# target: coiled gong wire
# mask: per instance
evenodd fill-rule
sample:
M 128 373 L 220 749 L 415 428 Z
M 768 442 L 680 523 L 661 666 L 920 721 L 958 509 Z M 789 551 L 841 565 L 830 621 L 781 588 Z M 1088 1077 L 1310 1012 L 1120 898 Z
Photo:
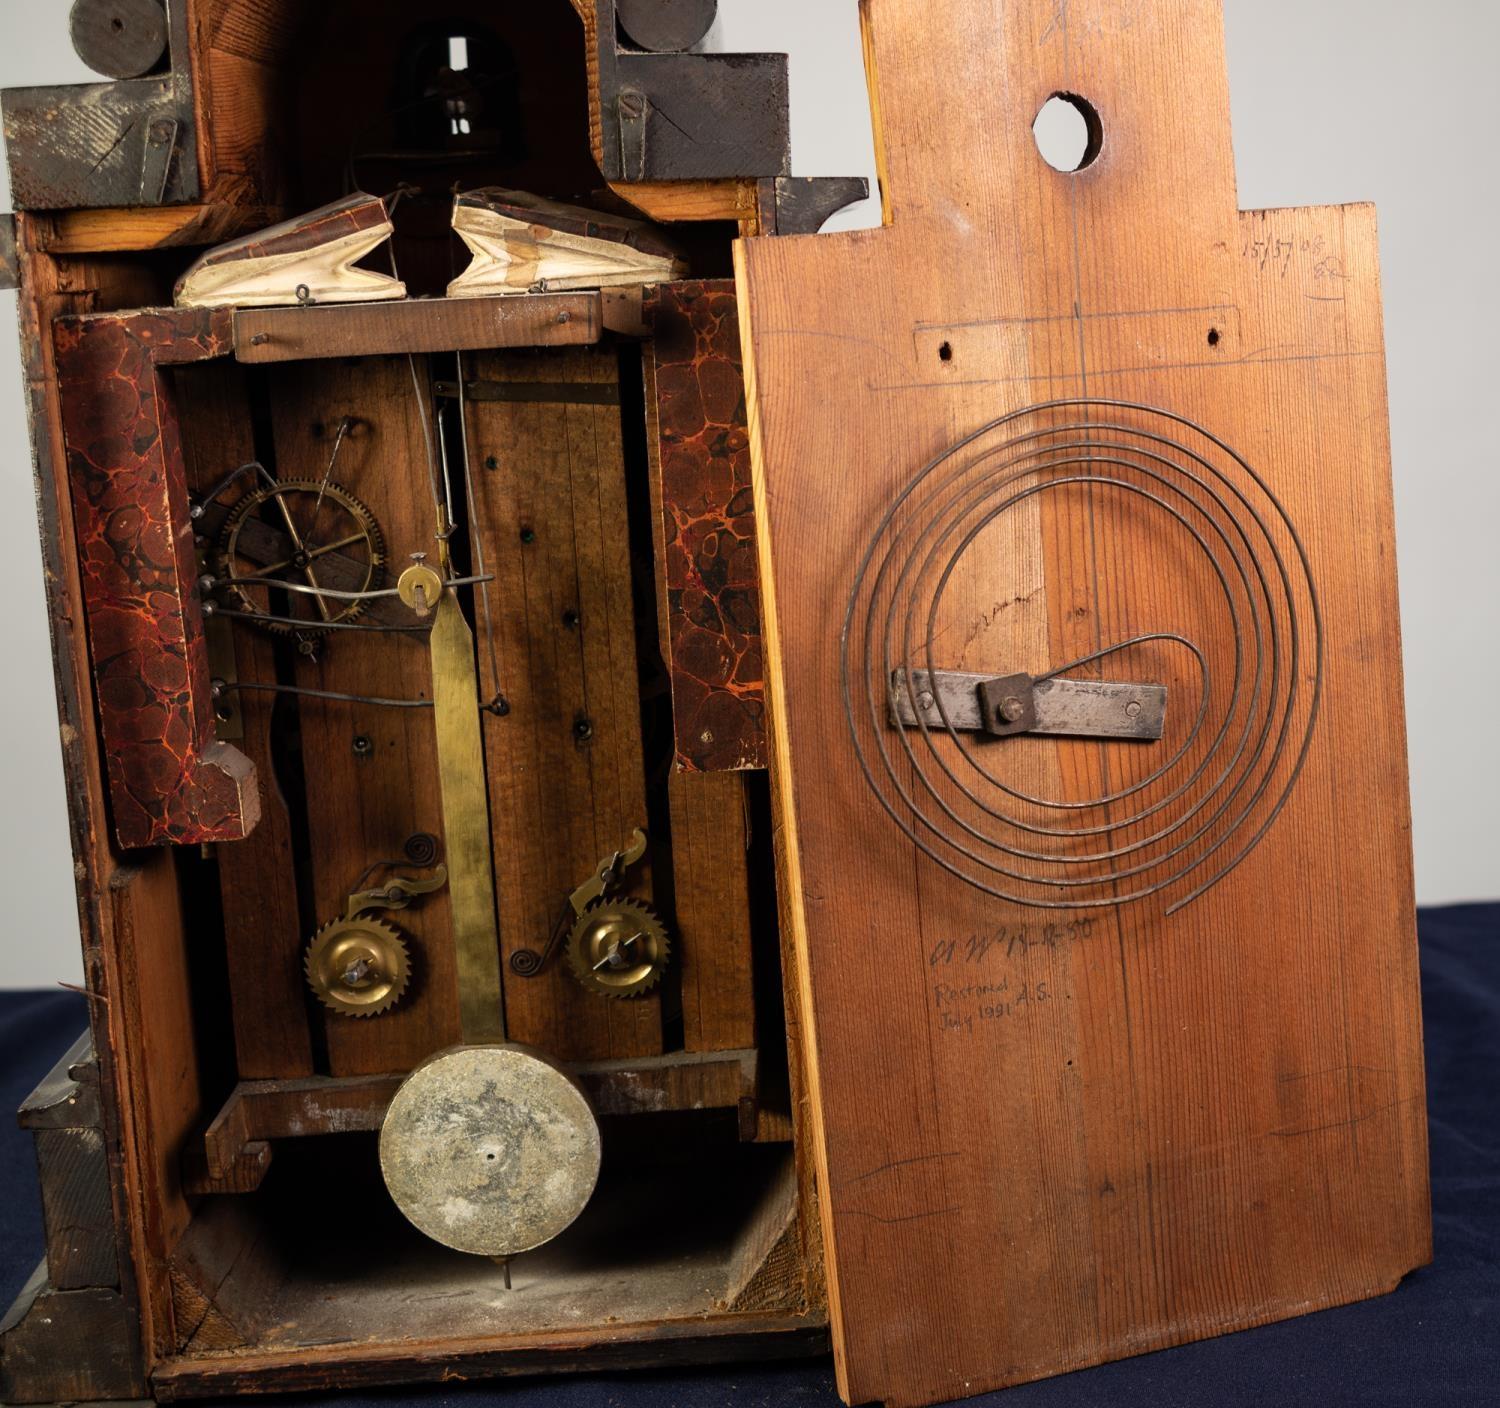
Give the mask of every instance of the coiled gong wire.
M 1321 608 L 1306 551 L 1286 510 L 1258 472 L 1212 433 L 1177 413 L 1126 401 L 1079 398 L 1057 400 L 1009 413 L 978 429 L 926 465 L 886 511 L 859 561 L 839 637 L 843 708 L 862 774 L 884 809 L 920 850 L 947 871 L 995 898 L 1043 908 L 1078 909 L 1139 901 L 1187 881 L 1194 887 L 1171 903 L 1168 914 L 1198 898 L 1239 864 L 1265 835 L 1288 800 L 1311 745 L 1322 689 L 1323 635 Z M 1183 633 L 1163 628 L 1129 636 L 1036 676 L 1038 684 L 1149 643 L 1186 653 L 1200 685 L 1186 736 L 1162 763 L 1132 785 L 1081 800 L 1032 796 L 995 775 L 981 755 L 993 742 L 970 743 L 953 724 L 942 690 L 930 689 L 930 706 L 919 705 L 918 658 L 929 682 L 952 663 L 937 656 L 938 620 L 945 595 L 966 553 L 985 530 L 1016 506 L 1068 489 L 1123 495 L 1173 524 L 1209 566 L 1205 585 L 1222 597 L 1232 629 L 1233 667 L 1218 709 L 1207 650 Z M 1125 815 L 1089 822 L 1082 814 L 1124 804 L 1159 783 L 1166 792 Z M 1056 824 L 1016 814 L 1012 802 L 1069 818 Z M 915 727 L 893 724 L 903 694 Z M 1102 841 L 1150 824 L 1145 833 L 1118 845 Z M 1184 431 L 1199 439 L 1201 450 L 1181 441 Z M 1205 731 L 1201 757 L 1188 762 Z

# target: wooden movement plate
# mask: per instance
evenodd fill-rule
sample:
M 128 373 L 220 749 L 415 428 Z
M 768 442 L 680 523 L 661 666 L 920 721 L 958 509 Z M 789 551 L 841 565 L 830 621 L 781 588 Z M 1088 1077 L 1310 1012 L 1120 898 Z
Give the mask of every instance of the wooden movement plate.
M 1368 205 L 1241 213 L 1236 205 L 1219 5 L 1203 0 L 953 0 L 868 0 L 863 8 L 886 214 L 881 230 L 741 242 L 736 264 L 750 385 L 785 909 L 797 935 L 840 1387 L 850 1402 L 931 1403 L 1376 1294 L 1430 1258 L 1429 1204 L 1385 380 L 1374 213 Z M 1167 687 L 1161 741 L 958 735 L 893 727 L 883 689 L 892 667 L 1040 676 L 1094 654 L 1067 677 Z M 1078 95 L 1094 119 L 1096 158 L 1077 172 L 1056 172 L 1038 154 L 1031 121 L 1052 94 Z

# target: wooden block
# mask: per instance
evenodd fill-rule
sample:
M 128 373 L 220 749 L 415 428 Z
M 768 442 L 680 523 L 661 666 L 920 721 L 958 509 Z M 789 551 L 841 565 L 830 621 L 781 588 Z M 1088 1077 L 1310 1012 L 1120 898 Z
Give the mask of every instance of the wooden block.
M 590 143 L 599 171 L 629 199 L 632 187 L 707 189 L 738 184 L 753 189 L 756 176 L 784 174 L 789 165 L 787 62 L 785 54 L 645 53 L 636 43 L 623 43 L 613 0 L 572 0 L 584 26 L 590 103 Z M 652 218 L 695 218 L 662 213 Z
M 251 833 L 259 817 L 259 795 L 253 766 L 238 750 L 216 741 L 191 532 L 187 531 L 187 493 L 176 402 L 162 368 L 219 357 L 229 350 L 229 318 L 213 311 L 147 312 L 59 319 L 53 327 L 61 413 L 100 718 L 106 752 L 115 838 L 123 848 L 236 839 Z
M 38 1268 L 0 1324 L 0 1392 L 8 1404 L 48 1404 L 106 1401 L 141 1401 L 148 1391 L 131 1307 L 117 1289 L 55 1290 L 47 1284 L 46 1262 Z
M 113 932 L 109 939 L 117 953 L 129 954 L 135 967 L 130 984 L 118 995 L 119 1013 L 110 1015 L 135 1056 L 130 1097 L 135 1160 L 152 1191 L 152 1214 L 142 1225 L 136 1272 L 143 1278 L 151 1268 L 140 1265 L 148 1259 L 163 1262 L 193 1216 L 181 1180 L 179 1154 L 191 1131 L 203 1123 L 202 1078 L 198 1063 L 191 982 L 187 967 L 187 944 L 174 856 L 169 850 L 143 854 L 141 866 L 117 869 L 110 881 Z
M 53 254 L 85 254 L 94 252 L 150 250 L 215 244 L 251 229 L 262 228 L 280 218 L 280 212 L 271 208 L 216 204 L 154 207 L 123 207 L 58 211 L 44 222 L 38 233 L 44 249 Z
M 750 919 L 747 804 L 742 780 L 730 773 L 696 776 L 674 768 L 667 781 L 672 840 L 673 897 L 678 933 L 678 963 L 685 1045 L 689 1051 L 748 1045 L 756 1038 Z M 673 622 L 669 534 L 672 520 L 664 508 L 657 347 L 647 347 L 643 359 L 656 580 L 657 638 L 662 656 L 670 661 Z M 653 292 L 653 316 L 659 341 L 667 314 Z M 677 689 L 673 690 L 674 736 L 678 725 Z M 678 332 L 691 329 L 686 318 L 673 320 Z
M 210 1167 L 205 1150 L 191 1145 L 182 1152 L 182 1176 L 184 1188 L 192 1196 L 251 1193 L 259 1188 L 268 1173 L 274 1154 L 272 1143 L 262 1140 L 248 1140 L 220 1160 L 217 1169 Z
M 691 1052 L 752 1046 L 756 1040 L 744 784 L 735 774 L 692 775 L 675 772 L 667 779 L 672 831 L 672 866 L 685 1046 Z
M 53 1129 L 98 1128 L 102 1122 L 102 1113 L 99 1101 L 98 1076 L 91 1031 L 85 1030 L 23 1103 L 16 1115 L 19 1128 L 33 1130 Z
M 240 1082 L 203 1135 L 201 1148 L 192 1150 L 193 1165 L 204 1187 L 220 1192 L 254 1191 L 270 1164 L 265 1141 L 380 1129 L 387 1109 L 405 1077 L 398 1075 L 370 1075 L 339 1078 L 316 1077 L 302 1080 Z M 568 1063 L 565 1068 L 582 1084 L 599 1115 L 654 1113 L 665 1111 L 736 1108 L 754 1100 L 758 1055 L 751 1049 L 703 1053 L 677 1052 L 651 1057 Z
M 235 356 L 245 363 L 266 363 L 398 353 L 425 353 L 508 347 L 580 345 L 598 342 L 603 325 L 598 292 L 569 292 L 452 299 L 412 299 L 387 303 L 313 305 L 308 307 L 245 309 L 234 314 Z
M 85 1287 L 117 1287 L 120 1282 L 120 1253 L 114 1239 L 114 1210 L 110 1202 L 110 1163 L 105 1156 L 103 1129 L 39 1129 L 36 1133 L 36 1169 L 42 1192 L 42 1220 L 46 1226 L 46 1275 L 56 1291 L 67 1291 Z
M 871 0 L 863 9 L 887 224 L 875 232 L 741 241 L 737 260 L 751 405 L 777 782 L 800 985 L 812 1024 L 810 1080 L 841 1392 L 850 1402 L 930 1403 L 1382 1293 L 1431 1253 L 1383 352 L 1373 211 L 1364 206 L 1237 212 L 1218 5 L 961 1 L 937 24 L 916 0 Z M 895 664 L 1035 675 L 1152 631 L 1192 638 L 1211 672 L 1209 723 L 1159 781 L 1082 809 L 1096 836 L 1028 838 L 1048 867 L 987 848 L 998 829 L 958 785 L 995 804 L 999 787 L 1071 803 L 1134 787 L 1187 740 L 1201 682 L 1188 650 L 1157 637 L 1067 673 L 1165 683 L 1173 700 L 1161 744 L 1017 738 L 965 759 L 946 736 L 910 756 L 864 695 L 886 637 L 882 611 L 899 595 Z M 1252 717 L 1243 763 L 1269 779 L 1178 855 L 1200 865 L 1157 892 L 1114 856 L 1157 829 L 1130 816 L 1148 803 L 1171 828 L 1219 775 Z M 967 528 L 1000 502 L 1007 472 L 1016 491 L 1047 481 L 981 527 L 938 601 L 936 580 L 953 547 L 877 578 L 885 548 L 961 503 Z M 1091 106 L 1094 160 L 1075 173 L 1052 170 L 1037 153 L 1030 122 L 1055 93 L 1079 94 Z M 1272 699 L 1289 719 L 1286 747 L 1252 750 Z M 1054 810 L 1001 797 L 1028 824 L 1058 826 Z M 931 827 L 903 799 L 895 783 L 919 790 Z M 1198 468 L 1199 487 L 1149 455 Z M 1163 800 L 1207 758 L 1179 801 Z
M 610 183 L 610 189 L 652 219 L 665 222 L 711 221 L 728 221 L 755 226 L 757 221 L 757 181 L 751 177 L 697 181 L 623 181 Z
M 103 1131 L 96 1128 L 36 1131 L 35 1142 L 47 1238 L 47 1259 L 50 1284 L 57 1290 L 118 1286 L 119 1268 Z
M 283 1392 L 348 1391 L 356 1387 L 433 1384 L 452 1380 L 456 1361 L 469 1378 L 528 1378 L 552 1373 L 618 1373 L 651 1369 L 681 1370 L 699 1365 L 824 1357 L 828 1344 L 827 1327 L 820 1316 L 767 1312 L 709 1317 L 698 1315 L 632 1325 L 627 1336 L 614 1326 L 606 1336 L 593 1328 L 510 1336 L 497 1347 L 495 1335 L 432 1341 L 394 1341 L 375 1346 L 330 1345 L 317 1348 L 265 1349 L 167 1361 L 153 1374 L 152 1389 L 159 1402 L 188 1402 L 237 1395 L 252 1386 Z
M 86 1030 L 24 1103 L 18 1113 L 18 1124 L 33 1133 L 42 1201 L 48 1282 L 52 1291 L 96 1287 L 119 1287 L 120 1269 L 98 1079 L 91 1034 Z
M 664 586 L 678 767 L 705 772 L 766 766 L 761 618 L 749 449 L 734 290 L 728 281 L 685 281 L 657 286 L 648 296 L 646 313 L 654 334 L 647 351 L 652 461 L 661 527 L 660 574 Z
M 797 1252 L 797 1233 L 799 1189 L 794 1160 L 789 1157 L 781 1171 L 767 1189 L 739 1249 L 738 1262 L 722 1302 L 723 1308 L 738 1311 L 774 1309 L 806 1309 L 808 1296 L 807 1267 Z
M 259 202 L 272 203 L 286 196 L 282 155 L 295 140 L 296 108 L 286 75 L 300 47 L 313 48 L 303 29 L 303 12 L 272 0 L 203 0 L 188 18 L 192 32 L 194 93 L 206 137 L 204 182 L 223 204 Z

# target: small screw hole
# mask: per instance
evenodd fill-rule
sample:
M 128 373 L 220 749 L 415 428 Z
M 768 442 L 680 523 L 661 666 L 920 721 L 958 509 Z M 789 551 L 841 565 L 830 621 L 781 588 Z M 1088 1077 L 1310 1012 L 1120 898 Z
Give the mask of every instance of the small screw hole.
M 953 361 L 953 349 L 951 343 L 945 341 L 939 348 L 939 357 L 942 362 L 947 363 Z
M 1207 335 L 1207 342 L 1210 347 L 1217 347 L 1221 339 L 1219 331 L 1215 328 L 1210 328 Z

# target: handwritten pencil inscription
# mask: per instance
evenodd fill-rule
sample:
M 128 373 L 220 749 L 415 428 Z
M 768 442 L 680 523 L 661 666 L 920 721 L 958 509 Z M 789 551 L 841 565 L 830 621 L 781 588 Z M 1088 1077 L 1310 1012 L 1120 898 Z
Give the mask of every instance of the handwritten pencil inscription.
M 1247 234 L 1242 243 L 1241 255 L 1252 263 L 1257 272 L 1285 279 L 1295 266 L 1303 277 L 1315 283 L 1336 285 L 1347 278 L 1341 256 L 1321 235 L 1292 238 L 1265 232 L 1252 237 Z
M 929 966 L 935 969 L 961 964 L 976 964 L 995 957 L 1015 958 L 1035 949 L 1056 949 L 1090 938 L 1096 927 L 1096 919 L 1084 917 L 1065 921 L 999 926 L 993 930 L 973 933 L 963 938 L 938 940 L 928 953 Z
M 1057 950 L 1092 936 L 1097 921 L 1085 917 L 1072 920 L 1002 926 L 956 939 L 939 940 L 928 952 L 928 963 L 934 974 L 932 994 L 936 1028 L 941 1032 L 971 1034 L 981 1026 L 1043 1015 L 1060 995 L 1053 981 L 1021 973 L 995 972 L 996 968 L 1036 950 Z M 989 965 L 990 972 L 972 973 L 978 965 Z

